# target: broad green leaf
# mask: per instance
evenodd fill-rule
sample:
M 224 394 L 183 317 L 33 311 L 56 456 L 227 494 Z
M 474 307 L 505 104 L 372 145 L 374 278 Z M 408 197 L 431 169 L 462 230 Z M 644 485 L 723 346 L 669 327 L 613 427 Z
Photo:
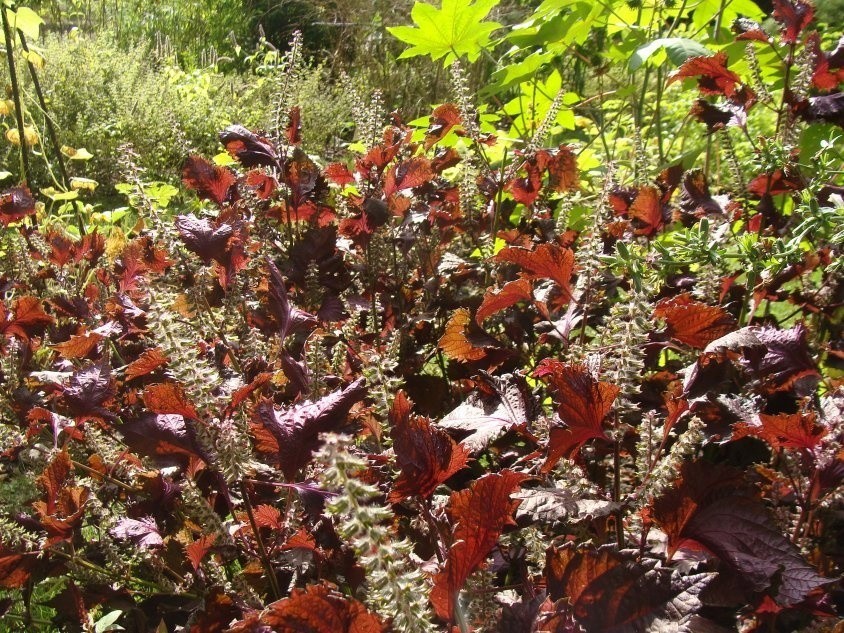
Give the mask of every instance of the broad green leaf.
M 12 173 L 4 170 L 3 170 L 1 171 L 0 172 L 0 181 L 4 180 L 12 176 Z
M 14 11 L 6 9 L 7 17 L 12 28 L 20 30 L 27 40 L 34 40 L 38 38 L 40 25 L 44 22 L 36 12 L 27 7 L 21 7 Z
M 62 192 L 52 187 L 41 189 L 41 193 L 53 201 L 68 201 L 78 199 L 78 191 L 72 191 Z
M 65 145 L 61 147 L 61 153 L 71 160 L 78 160 L 83 161 L 90 160 L 94 156 L 85 148 L 74 148 Z
M 412 46 L 401 54 L 399 58 L 406 58 L 422 55 L 430 55 L 434 61 L 444 57 L 444 67 L 464 55 L 471 61 L 476 60 L 483 49 L 491 44 L 490 34 L 501 26 L 496 22 L 484 20 L 492 8 L 497 5 L 499 0 L 479 0 L 473 4 L 468 0 L 442 0 L 441 8 L 421 2 L 415 2 L 410 16 L 417 27 L 403 26 L 387 28 L 394 37 Z
M 712 55 L 712 51 L 694 40 L 677 37 L 673 38 L 660 38 L 638 48 L 629 59 L 629 69 L 634 71 L 640 68 L 657 50 L 665 50 L 668 58 L 672 63 L 678 66 L 691 57 Z

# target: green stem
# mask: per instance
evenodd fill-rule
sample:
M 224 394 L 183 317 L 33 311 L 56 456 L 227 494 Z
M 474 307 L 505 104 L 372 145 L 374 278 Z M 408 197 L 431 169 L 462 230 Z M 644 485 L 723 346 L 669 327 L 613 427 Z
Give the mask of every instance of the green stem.
M 26 144 L 21 94 L 15 67 L 13 38 L 5 4 L 0 6 L 0 19 L 2 19 L 6 50 L 6 55 L 9 68 L 10 80 L 15 108 L 15 115 L 19 138 L 20 156 L 25 185 L 30 186 L 32 180 L 29 159 L 26 148 Z

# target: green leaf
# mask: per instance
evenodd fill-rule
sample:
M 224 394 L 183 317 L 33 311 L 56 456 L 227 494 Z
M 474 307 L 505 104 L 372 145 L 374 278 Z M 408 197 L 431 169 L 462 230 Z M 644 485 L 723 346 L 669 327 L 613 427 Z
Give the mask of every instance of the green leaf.
M 637 70 L 657 51 L 664 49 L 670 61 L 678 66 L 691 57 L 708 56 L 713 54 L 710 49 L 691 39 L 674 37 L 676 38 L 659 38 L 640 47 L 634 52 L 629 61 L 629 67 L 631 71 Z
M 39 27 L 44 22 L 36 12 L 27 7 L 19 7 L 16 12 L 6 8 L 7 17 L 12 28 L 19 29 L 28 40 L 36 40 L 39 36 Z
M 111 631 L 125 630 L 124 628 L 116 623 L 123 613 L 121 610 L 114 610 L 104 615 L 99 619 L 96 622 L 94 626 L 94 631 L 97 633 L 105 633 Z
M 499 0 L 479 0 L 474 4 L 469 0 L 442 0 L 441 8 L 422 2 L 415 2 L 410 16 L 417 27 L 403 26 L 387 28 L 394 37 L 412 46 L 401 54 L 399 58 L 406 58 L 422 55 L 430 55 L 433 61 L 444 57 L 444 67 L 448 65 L 460 57 L 464 55 L 471 61 L 476 60 L 484 48 L 491 44 L 490 34 L 501 26 L 496 22 L 484 20 L 492 8 L 498 4 Z

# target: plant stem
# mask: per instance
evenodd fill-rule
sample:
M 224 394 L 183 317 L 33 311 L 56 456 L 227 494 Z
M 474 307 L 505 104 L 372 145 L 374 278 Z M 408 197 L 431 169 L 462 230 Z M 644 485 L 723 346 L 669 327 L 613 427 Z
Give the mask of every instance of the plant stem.
M 28 155 L 26 149 L 26 144 L 21 94 L 14 62 L 14 48 L 12 34 L 5 5 L 0 7 L 0 19 L 2 19 L 6 50 L 6 55 L 9 68 L 10 80 L 15 108 L 15 115 L 19 138 L 20 156 L 24 180 L 27 186 L 31 186 L 31 172 Z

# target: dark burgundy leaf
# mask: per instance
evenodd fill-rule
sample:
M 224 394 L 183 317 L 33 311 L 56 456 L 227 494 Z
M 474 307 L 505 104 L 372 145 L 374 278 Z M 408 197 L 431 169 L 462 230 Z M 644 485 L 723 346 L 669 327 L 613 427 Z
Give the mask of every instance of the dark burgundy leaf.
M 301 111 L 299 106 L 293 106 L 289 112 L 287 125 L 285 129 L 285 137 L 290 145 L 299 145 L 302 141 L 301 131 L 302 127 L 301 122 Z
M 206 265 L 213 260 L 221 264 L 225 261 L 230 239 L 234 236 L 235 227 L 229 224 L 221 224 L 215 227 L 209 219 L 199 218 L 192 214 L 177 216 L 175 220 L 176 227 L 187 248 L 198 255 Z
M 453 528 L 453 544 L 449 551 L 444 570 L 434 576 L 434 585 L 430 599 L 438 615 L 444 619 L 451 620 L 459 592 L 469 575 L 484 561 L 506 526 L 514 523 L 512 516 L 520 501 L 510 498 L 528 476 L 505 469 L 498 473 L 486 475 L 472 483 L 469 489 L 451 494 L 448 510 Z
M 729 566 L 756 592 L 771 590 L 778 603 L 787 606 L 802 602 L 811 591 L 831 581 L 819 575 L 802 557 L 796 547 L 776 526 L 767 509 L 744 482 L 740 472 L 729 467 L 699 460 L 684 463 L 681 468 L 681 478 L 671 489 L 653 502 L 652 515 L 668 536 L 671 554 L 690 542 L 703 546 Z
M 481 377 L 494 394 L 484 395 L 477 392 L 472 393 L 465 401 L 445 416 L 439 423 L 441 427 L 469 434 L 459 443 L 471 453 L 478 453 L 486 448 L 488 444 L 510 430 L 524 427 L 530 422 L 535 421 L 539 413 L 539 409 L 524 377 L 512 374 L 485 378 L 482 372 Z
M 200 198 L 211 200 L 221 206 L 230 199 L 233 187 L 236 183 L 236 178 L 233 172 L 225 167 L 214 165 L 202 157 L 192 154 L 185 162 L 182 168 L 182 181 L 187 187 L 196 191 Z
M 76 416 L 114 417 L 101 406 L 114 395 L 114 388 L 111 369 L 107 359 L 103 358 L 99 364 L 91 364 L 73 374 L 67 385 L 62 390 L 62 398 Z
M 789 168 L 788 170 L 780 169 L 776 169 L 772 174 L 761 174 L 754 178 L 748 185 L 748 191 L 758 197 L 763 198 L 767 196 L 779 195 L 801 190 L 805 188 L 806 182 L 796 168 Z
M 758 374 L 769 388 L 776 390 L 793 389 L 800 397 L 812 394 L 821 378 L 808 347 L 806 327 L 800 323 L 787 330 L 783 330 L 773 327 L 760 327 L 753 330 L 757 338 L 768 348 L 758 368 Z
M 143 517 L 140 519 L 135 519 L 124 517 L 117 522 L 110 532 L 114 537 L 120 540 L 127 540 L 132 542 L 137 546 L 145 548 L 155 548 L 163 545 L 163 539 L 157 525 L 155 520 L 151 517 Z
M 277 153 L 269 140 L 257 135 L 241 125 L 232 125 L 220 133 L 220 139 L 230 155 L 236 159 L 245 167 L 265 166 L 270 167 L 278 167 Z
M 699 594 L 716 575 L 712 573 L 682 575 L 676 570 L 656 566 L 657 560 L 636 561 L 632 556 L 619 553 L 609 546 L 578 545 L 567 543 L 559 547 L 552 547 L 547 551 L 545 572 L 549 595 L 552 600 L 566 599 L 561 608 L 567 607 L 569 612 L 586 631 L 612 631 L 616 633 L 637 633 L 641 631 L 682 631 L 702 605 Z
M 748 18 L 737 18 L 731 25 L 733 32 L 737 34 L 736 40 L 753 40 L 765 42 L 770 42 L 771 38 L 762 28 L 760 24 Z
M 682 180 L 679 207 L 686 213 L 695 216 L 724 213 L 721 206 L 711 197 L 704 172 L 698 168 L 685 173 Z
M 837 92 L 829 95 L 810 97 L 808 107 L 800 111 L 800 115 L 806 120 L 810 122 L 821 121 L 834 124 L 844 128 L 844 92 Z
M 280 337 L 283 343 L 288 333 L 313 329 L 318 324 L 315 317 L 291 305 L 288 299 L 286 285 L 280 272 L 273 262 L 267 257 L 266 261 L 269 273 L 268 292 L 268 306 L 278 325 Z
M 287 479 L 292 481 L 300 469 L 309 463 L 314 450 L 318 448 L 320 444 L 318 437 L 320 433 L 334 430 L 343 424 L 351 407 L 366 395 L 367 387 L 365 378 L 360 378 L 343 389 L 328 395 L 315 402 L 305 402 L 281 411 L 275 409 L 270 401 L 265 400 L 259 406 L 257 412 L 257 421 L 270 432 L 277 442 L 281 469 Z
M 743 110 L 734 106 L 728 104 L 723 108 L 716 106 L 703 99 L 697 99 L 694 103 L 690 112 L 697 120 L 705 124 L 709 134 L 729 126 L 744 126 L 746 123 L 746 115 Z
M 814 8 L 812 4 L 806 0 L 773 0 L 773 16 L 782 26 L 782 39 L 783 43 L 790 44 L 796 43 L 800 35 L 812 20 L 814 16 Z
M 26 186 L 11 188 L 0 194 L 0 221 L 4 225 L 8 225 L 36 213 L 36 202 Z
M 179 458 L 194 457 L 208 462 L 208 457 L 201 448 L 196 438 L 193 430 L 186 422 L 184 416 L 173 414 L 165 414 L 145 413 L 138 418 L 127 422 L 119 428 L 125 439 L 126 443 L 135 451 L 142 455 L 164 458 L 164 461 L 172 461 L 173 457 Z M 184 461 L 182 458 L 175 461 Z
M 403 391 L 399 391 L 396 396 L 390 413 L 391 433 L 396 460 L 400 470 L 400 475 L 396 481 L 388 498 L 392 503 L 397 503 L 410 496 L 429 497 L 439 485 L 466 466 L 468 458 L 468 451 L 464 446 L 456 444 L 446 432 L 433 426 L 429 419 L 411 414 L 412 403 L 408 399 Z

